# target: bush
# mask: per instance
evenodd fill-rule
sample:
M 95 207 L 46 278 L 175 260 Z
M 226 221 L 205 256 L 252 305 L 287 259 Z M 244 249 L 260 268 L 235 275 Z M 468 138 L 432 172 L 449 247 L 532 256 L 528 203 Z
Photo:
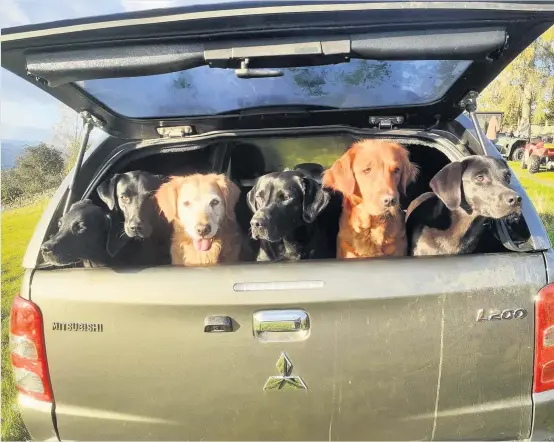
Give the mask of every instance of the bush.
M 1 199 L 2 205 L 10 205 L 15 203 L 19 199 L 23 196 L 23 191 L 14 173 L 13 169 L 9 170 L 3 170 L 1 173 Z
M 43 143 L 37 146 L 25 148 L 23 155 L 18 158 L 14 168 L 6 171 L 2 171 L 2 186 L 1 199 L 3 204 L 13 204 L 15 200 L 22 198 L 29 198 L 42 193 L 46 190 L 58 187 L 63 179 L 65 170 L 64 158 L 61 152 Z

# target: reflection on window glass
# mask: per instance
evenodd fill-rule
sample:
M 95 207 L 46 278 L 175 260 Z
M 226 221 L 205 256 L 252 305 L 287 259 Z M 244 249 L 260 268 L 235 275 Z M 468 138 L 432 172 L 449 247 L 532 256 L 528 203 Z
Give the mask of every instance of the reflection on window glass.
M 191 116 L 207 115 L 260 106 L 291 105 L 310 105 L 343 108 L 378 107 L 429 103 L 441 98 L 469 65 L 469 61 L 434 60 L 430 61 L 387 61 L 353 60 L 348 63 L 334 65 L 283 69 L 285 76 L 272 78 L 242 79 L 236 77 L 234 70 L 213 68 L 205 66 L 179 72 L 159 75 L 129 78 L 118 78 L 82 81 L 77 84 L 118 113 L 128 117 Z
M 328 137 L 290 138 L 272 138 L 258 144 L 264 157 L 266 173 L 277 170 L 282 170 L 285 168 L 295 168 L 298 164 L 305 163 L 316 163 L 327 169 L 343 154 L 352 141 L 350 138 L 338 137 L 332 136 Z

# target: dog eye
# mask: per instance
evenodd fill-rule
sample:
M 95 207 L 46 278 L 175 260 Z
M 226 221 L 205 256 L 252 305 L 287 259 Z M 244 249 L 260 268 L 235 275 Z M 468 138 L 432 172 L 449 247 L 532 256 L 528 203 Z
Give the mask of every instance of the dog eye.
M 479 175 L 475 177 L 475 180 L 478 182 L 483 182 L 485 178 L 484 177 L 483 175 Z
M 400 172 L 400 168 L 398 167 L 396 167 L 393 172 L 396 174 Z
M 210 206 L 214 207 L 218 205 L 220 203 L 219 200 L 215 199 L 214 199 L 210 202 Z
M 369 167 L 368 167 L 364 169 L 363 172 L 363 173 L 368 174 L 371 172 L 371 168 Z
M 131 199 L 127 196 L 121 196 L 121 200 L 124 204 L 128 204 L 130 200 Z
M 86 228 L 83 223 L 75 223 L 72 228 L 73 233 L 77 235 L 82 234 L 86 229 Z
M 511 173 L 507 173 L 504 178 L 507 183 L 510 183 L 511 179 Z
M 59 219 L 57 224 L 58 228 L 61 228 L 62 226 L 62 219 Z

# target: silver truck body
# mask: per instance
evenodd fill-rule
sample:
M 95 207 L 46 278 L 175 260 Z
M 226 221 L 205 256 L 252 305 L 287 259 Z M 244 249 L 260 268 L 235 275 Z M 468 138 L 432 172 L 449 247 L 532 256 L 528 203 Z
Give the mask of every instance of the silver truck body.
M 54 400 L 50 405 L 22 395 L 19 402 L 26 426 L 35 440 L 514 440 L 554 438 L 554 390 L 533 395 L 535 297 L 541 288 L 554 281 L 554 254 L 540 218 L 515 177 L 512 186 L 523 195 L 523 213 L 530 235 L 525 247 L 520 250 L 504 236 L 512 251 L 463 256 L 284 263 L 252 263 L 204 268 L 163 267 L 142 269 L 79 268 L 54 270 L 41 268 L 40 246 L 63 211 L 70 176 L 55 195 L 37 227 L 23 262 L 26 271 L 21 296 L 32 301 L 42 312 L 49 373 Z M 491 142 L 481 146 L 472 123 L 465 115 L 440 122 L 434 127 L 359 128 L 344 124 L 305 125 L 290 123 L 272 128 L 209 129 L 184 138 L 152 140 L 153 127 L 164 127 L 163 119 L 134 120 L 125 126 L 116 114 L 104 119 L 110 136 L 86 154 L 74 191 L 77 199 L 89 197 L 117 163 L 132 155 L 154 156 L 193 148 L 220 140 L 300 136 L 336 136 L 346 141 L 362 137 L 393 138 L 439 149 L 451 162 L 471 154 L 501 155 Z M 551 21 L 554 8 L 550 2 L 496 2 L 506 11 L 523 15 L 539 11 Z M 288 334 L 261 327 L 255 319 L 272 315 L 278 318 L 303 318 Z M 226 333 L 206 333 L 205 318 L 216 315 L 231 317 L 234 331 Z M 457 1 L 449 5 L 422 1 L 421 11 L 463 9 Z M 9 49 L 17 53 L 33 36 L 13 34 Z M 53 93 L 75 105 L 74 97 L 65 96 L 65 86 Z M 17 57 L 9 53 L 8 66 L 17 70 Z M 477 12 L 485 6 L 472 3 L 465 6 Z M 333 7 L 356 10 L 353 3 Z M 55 39 L 61 28 L 54 28 L 49 38 Z M 503 320 L 485 320 L 494 315 L 506 316 Z M 224 172 L 227 163 L 212 164 Z M 381 8 L 399 8 L 396 1 Z M 248 11 L 243 16 L 268 13 Z M 366 8 L 376 8 L 377 2 L 369 2 Z M 102 107 L 91 103 L 91 112 Z

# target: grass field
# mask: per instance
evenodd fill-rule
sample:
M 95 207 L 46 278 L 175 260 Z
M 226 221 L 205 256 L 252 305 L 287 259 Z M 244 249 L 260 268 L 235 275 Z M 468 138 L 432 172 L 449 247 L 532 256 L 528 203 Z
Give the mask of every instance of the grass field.
M 46 206 L 47 200 L 42 200 L 32 205 L 2 213 L 2 273 L 1 277 L 2 303 L 2 424 L 1 432 L 2 440 L 23 440 L 29 437 L 14 404 L 16 393 L 10 367 L 8 350 L 9 312 L 12 301 L 19 289 L 22 275 L 21 262 L 26 246 L 39 219 L 40 215 Z M 511 166 L 525 188 L 544 222 L 549 234 L 551 242 L 554 243 L 554 172 L 542 172 L 531 176 L 527 171 L 522 171 L 518 163 L 511 163 Z
M 11 304 L 20 287 L 22 272 L 21 263 L 27 244 L 40 217 L 47 204 L 47 200 L 42 200 L 32 205 L 2 213 L 1 223 L 2 243 L 1 293 L 2 361 L 1 375 L 2 379 L 2 409 L 1 414 L 2 418 L 1 431 L 2 440 L 23 440 L 30 439 L 15 406 L 16 391 L 11 370 L 8 348 L 9 324 L 9 315 Z
M 522 170 L 519 164 L 512 162 L 509 164 L 518 177 L 521 183 L 526 190 L 529 197 L 532 201 L 542 220 L 546 228 L 552 244 L 554 244 L 554 172 L 540 172 L 536 174 L 529 174 L 527 170 Z

